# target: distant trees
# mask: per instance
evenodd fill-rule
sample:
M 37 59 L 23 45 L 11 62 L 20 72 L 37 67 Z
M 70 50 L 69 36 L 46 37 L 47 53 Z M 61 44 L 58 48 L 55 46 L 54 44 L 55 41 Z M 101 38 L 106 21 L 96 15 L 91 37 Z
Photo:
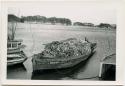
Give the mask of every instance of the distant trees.
M 72 25 L 72 21 L 71 20 L 67 18 L 62 18 L 52 17 L 46 18 L 48 17 L 38 15 L 32 16 L 21 16 L 21 18 L 18 17 L 12 14 L 9 14 L 8 17 L 8 22 L 14 21 L 18 22 L 22 22 L 22 23 L 26 22 L 33 23 L 40 23 L 47 24 L 48 23 L 53 25 L 57 24 L 66 25 Z M 105 28 L 109 28 L 110 29 L 111 28 L 116 29 L 116 24 L 101 23 L 98 25 L 97 24 L 96 27 Z M 92 23 L 88 23 L 78 22 L 74 22 L 73 25 L 76 26 L 87 26 L 94 27 L 95 25 Z
M 74 22 L 73 25 L 76 26 L 94 26 L 94 24 L 90 23 L 86 23 L 78 22 Z
M 24 23 L 24 22 L 28 22 L 41 23 L 49 23 L 54 25 L 55 24 L 69 25 L 72 25 L 72 23 L 70 19 L 66 18 L 58 18 L 54 17 L 46 18 L 48 17 L 38 15 L 34 16 L 21 16 L 21 18 L 18 17 L 12 14 L 10 14 L 8 15 L 8 19 L 9 23 L 11 21 L 16 21 Z
M 46 21 L 46 17 L 37 15 L 38 16 L 21 16 L 21 18 L 22 22 L 26 22 L 24 21 L 31 22 L 38 22 L 45 23 Z
M 63 25 L 71 25 L 72 23 L 70 19 L 64 18 L 58 18 L 54 17 L 46 18 L 45 16 L 41 16 L 37 15 L 38 16 L 25 16 L 27 17 L 23 16 L 21 18 L 23 22 L 34 22 L 39 23 L 37 22 L 42 23 L 50 23 L 54 25 L 55 24 L 59 23 Z
M 110 24 L 102 23 L 101 23 L 97 26 L 103 28 L 105 27 L 108 28 L 112 26 Z
M 84 24 L 80 22 L 74 22 L 73 25 L 76 26 L 84 26 Z
M 20 22 L 20 18 L 12 14 L 9 14 L 8 17 L 8 22 L 12 21 L 11 22 L 13 21 Z
M 78 22 L 74 22 L 73 25 L 76 26 L 87 26 L 92 27 L 96 26 L 94 27 L 105 28 L 112 29 L 116 29 L 116 24 L 112 24 L 104 23 L 100 23 L 99 25 L 95 25 L 92 23 L 86 23 Z
M 98 27 L 103 28 L 111 28 L 116 29 L 116 24 L 111 24 L 103 23 L 99 23 L 101 24 L 97 25 Z
M 116 29 L 116 27 L 117 29 L 116 24 L 111 24 L 112 28 Z

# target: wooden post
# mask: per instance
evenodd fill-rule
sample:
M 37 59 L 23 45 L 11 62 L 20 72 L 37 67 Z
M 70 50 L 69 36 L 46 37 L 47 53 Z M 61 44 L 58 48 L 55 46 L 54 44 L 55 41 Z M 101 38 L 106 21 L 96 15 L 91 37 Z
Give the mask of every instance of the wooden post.
M 103 76 L 102 75 L 103 66 L 103 62 L 101 62 L 100 65 L 99 77 Z

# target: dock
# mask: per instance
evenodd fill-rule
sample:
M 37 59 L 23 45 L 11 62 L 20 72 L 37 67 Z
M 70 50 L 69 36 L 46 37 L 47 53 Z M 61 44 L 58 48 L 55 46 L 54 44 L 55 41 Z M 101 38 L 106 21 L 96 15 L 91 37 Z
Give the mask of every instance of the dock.
M 107 76 L 113 79 L 114 81 L 115 77 L 116 63 L 116 54 L 112 54 L 108 56 L 103 59 L 100 63 L 100 69 L 99 76 L 102 80 L 103 79 Z M 108 74 L 109 72 L 110 70 L 110 74 Z M 107 73 L 107 74 L 106 75 L 106 73 Z

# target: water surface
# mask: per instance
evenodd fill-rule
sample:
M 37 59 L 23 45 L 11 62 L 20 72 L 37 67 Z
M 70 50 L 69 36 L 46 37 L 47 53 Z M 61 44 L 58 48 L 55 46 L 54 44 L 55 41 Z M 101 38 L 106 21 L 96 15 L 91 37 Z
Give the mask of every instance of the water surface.
M 70 80 L 74 79 L 85 80 L 98 80 L 99 71 L 100 65 L 100 60 L 101 60 L 106 56 L 116 52 L 116 31 L 114 30 L 108 30 L 97 28 L 80 27 L 66 26 L 49 25 L 31 24 L 18 24 L 18 28 L 16 32 L 16 39 L 23 39 L 23 44 L 27 45 L 26 46 L 26 47 L 24 50 L 24 51 L 28 57 L 28 58 L 24 63 L 24 65 L 19 65 L 13 66 L 8 68 L 7 73 L 7 78 L 10 79 L 31 79 L 50 80 Z M 42 71 L 38 73 L 32 73 L 32 65 L 31 58 L 32 60 L 32 55 L 41 52 L 44 48 L 44 44 L 54 41 L 57 41 L 69 38 L 75 38 L 73 37 L 85 40 L 84 39 L 84 37 L 87 37 L 90 41 L 98 43 L 97 44 L 96 53 L 87 60 L 87 62 L 83 62 L 76 66 L 72 68 L 61 70 L 52 70 Z

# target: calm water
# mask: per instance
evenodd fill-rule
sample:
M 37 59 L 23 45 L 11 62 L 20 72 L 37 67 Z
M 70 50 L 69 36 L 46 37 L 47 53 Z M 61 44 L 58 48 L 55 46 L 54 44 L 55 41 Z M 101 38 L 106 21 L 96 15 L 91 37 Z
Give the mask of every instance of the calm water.
M 50 79 L 59 80 L 66 80 L 77 79 L 81 80 L 84 79 L 94 80 L 98 80 L 97 76 L 99 75 L 100 60 L 106 56 L 116 52 L 116 31 L 99 30 L 99 28 L 92 28 L 82 27 L 64 26 L 49 25 L 31 24 L 18 24 L 18 28 L 16 34 L 16 39 L 23 39 L 23 44 L 27 45 L 26 46 L 26 47 L 24 50 L 24 51 L 28 57 L 27 61 L 25 61 L 23 65 L 15 65 L 17 66 L 8 67 L 7 74 L 7 78 L 10 79 L 37 79 L 46 80 Z M 78 65 L 77 65 L 74 67 L 69 69 L 59 70 L 50 70 L 44 71 L 37 73 L 32 73 L 32 61 L 31 63 L 32 56 L 33 54 L 41 52 L 44 48 L 44 44 L 51 42 L 55 40 L 60 40 L 69 38 L 73 38 L 73 37 L 77 38 L 84 39 L 85 35 L 90 41 L 98 43 L 97 44 L 96 53 L 87 60 L 87 62 L 83 62 Z

